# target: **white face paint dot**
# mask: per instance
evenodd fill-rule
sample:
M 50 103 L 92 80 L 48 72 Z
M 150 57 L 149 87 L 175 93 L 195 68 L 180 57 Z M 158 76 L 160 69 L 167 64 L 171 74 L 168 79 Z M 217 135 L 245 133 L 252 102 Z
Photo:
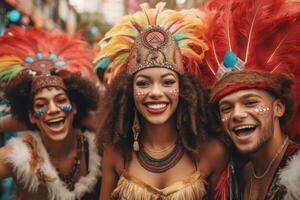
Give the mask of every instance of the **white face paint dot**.
M 269 107 L 265 106 L 259 106 L 259 107 L 254 109 L 255 112 L 261 115 L 262 115 L 269 111 L 271 109 Z
M 173 89 L 169 91 L 170 94 L 175 97 L 178 96 L 179 90 L 177 89 Z

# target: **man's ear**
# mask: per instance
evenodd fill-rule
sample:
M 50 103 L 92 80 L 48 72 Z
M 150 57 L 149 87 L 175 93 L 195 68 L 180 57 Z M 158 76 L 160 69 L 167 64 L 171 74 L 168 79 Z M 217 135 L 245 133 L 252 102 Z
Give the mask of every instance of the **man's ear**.
M 35 124 L 36 122 L 36 118 L 33 113 L 33 111 L 32 111 L 30 112 L 29 113 L 29 119 L 32 124 Z
M 285 112 L 285 106 L 278 98 L 276 101 L 275 99 L 275 103 L 274 110 L 275 108 L 274 112 L 274 116 L 279 117 L 279 118 L 283 116 Z

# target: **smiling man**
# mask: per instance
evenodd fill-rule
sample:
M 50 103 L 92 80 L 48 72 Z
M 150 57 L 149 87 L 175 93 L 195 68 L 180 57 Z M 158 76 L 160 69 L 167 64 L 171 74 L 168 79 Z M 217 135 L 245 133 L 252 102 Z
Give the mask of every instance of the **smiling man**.
M 288 164 L 288 161 L 299 151 L 299 145 L 290 140 L 288 136 L 283 130 L 284 125 L 289 121 L 295 109 L 295 105 L 294 96 L 292 90 L 293 80 L 291 76 L 280 74 L 271 74 L 266 72 L 250 71 L 231 72 L 221 79 L 213 88 L 211 97 L 213 102 L 217 105 L 221 121 L 226 132 L 241 154 L 249 157 L 249 162 L 245 164 L 240 173 L 240 194 L 243 199 L 283 199 L 287 192 L 287 185 L 284 185 L 280 178 L 280 174 Z
M 203 81 L 212 87 L 211 94 L 211 101 L 215 106 L 220 121 L 226 133 L 236 148 L 232 153 L 232 158 L 225 179 L 229 177 L 230 192 L 239 195 L 233 199 L 254 200 L 289 199 L 300 199 L 299 184 L 300 177 L 299 168 L 300 158 L 299 145 L 291 141 L 292 136 L 299 134 L 300 109 L 295 106 L 300 100 L 300 95 L 293 93 L 293 89 L 300 88 L 300 76 L 299 71 L 300 61 L 299 57 L 300 49 L 300 3 L 296 1 L 274 0 L 234 0 L 228 1 L 208 0 L 206 6 L 216 14 L 210 26 L 207 35 L 209 47 L 209 51 L 206 55 L 206 62 L 208 71 Z M 237 151 L 241 154 L 243 158 L 234 158 Z M 235 177 L 239 179 L 239 183 L 233 185 Z

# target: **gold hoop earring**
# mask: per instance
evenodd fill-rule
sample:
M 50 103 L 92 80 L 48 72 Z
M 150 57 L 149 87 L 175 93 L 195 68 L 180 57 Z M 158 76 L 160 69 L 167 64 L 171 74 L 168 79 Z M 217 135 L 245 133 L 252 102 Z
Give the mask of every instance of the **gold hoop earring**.
M 132 129 L 133 134 L 134 138 L 133 149 L 135 151 L 139 151 L 139 148 L 138 137 L 140 133 L 141 129 L 140 130 L 140 125 L 138 117 L 138 115 L 137 111 L 135 111 L 133 124 Z

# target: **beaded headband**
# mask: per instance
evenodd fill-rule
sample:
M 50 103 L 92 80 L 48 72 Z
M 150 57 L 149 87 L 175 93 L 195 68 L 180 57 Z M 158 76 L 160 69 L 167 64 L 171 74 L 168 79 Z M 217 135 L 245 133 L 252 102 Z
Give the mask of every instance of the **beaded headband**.
M 129 56 L 129 61 L 128 65 L 127 70 L 129 74 L 133 74 L 143 69 L 147 68 L 156 67 L 160 67 L 170 69 L 180 74 L 184 73 L 184 67 L 182 61 L 182 57 L 179 49 L 176 43 L 173 39 L 170 33 L 165 31 L 158 26 L 154 26 L 149 28 L 140 34 L 138 38 L 136 39 Z

